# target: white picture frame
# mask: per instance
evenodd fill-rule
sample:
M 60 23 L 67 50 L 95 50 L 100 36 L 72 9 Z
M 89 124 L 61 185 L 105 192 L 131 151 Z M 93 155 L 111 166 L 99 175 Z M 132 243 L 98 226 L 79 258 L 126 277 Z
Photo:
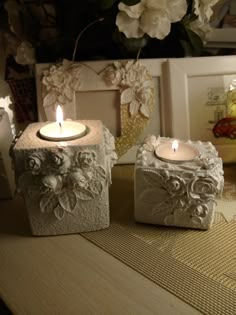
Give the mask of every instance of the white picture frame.
M 207 35 L 207 42 L 205 46 L 208 50 L 215 51 L 216 54 L 222 55 L 221 49 L 228 50 L 228 51 L 232 50 L 236 48 L 236 39 L 235 41 L 236 33 L 236 29 L 234 23 L 234 18 L 236 14 L 236 6 L 234 0 L 228 1 L 230 0 L 221 0 L 216 3 L 212 8 L 212 14 L 210 19 L 211 31 Z
M 162 73 L 162 66 L 166 59 L 143 59 L 139 61 L 145 66 L 152 78 L 154 85 L 154 107 L 148 123 L 138 141 L 123 155 L 119 158 L 118 163 L 121 164 L 131 164 L 135 162 L 137 149 L 140 144 L 147 135 L 152 134 L 158 135 L 162 133 L 161 129 L 162 115 L 161 109 L 165 106 L 161 103 L 164 102 L 162 88 L 163 90 Z M 116 60 L 104 60 L 100 61 L 86 61 L 79 63 L 84 66 L 84 69 L 88 69 L 85 75 L 79 92 L 86 92 L 87 97 L 91 102 L 94 98 L 94 103 L 98 100 L 97 95 L 93 96 L 92 93 L 101 91 L 105 91 L 105 99 L 108 92 L 115 91 L 119 92 L 118 87 L 110 86 L 96 82 L 96 74 L 102 73 L 108 66 L 113 64 Z M 38 115 L 40 121 L 54 120 L 55 115 L 54 111 L 46 112 L 43 106 L 43 94 L 42 77 L 45 70 L 49 68 L 52 64 L 37 64 L 35 69 L 37 93 Z M 100 117 L 96 117 L 96 113 L 93 113 L 92 108 L 89 113 L 87 111 L 86 117 L 79 117 L 78 112 L 77 96 L 73 99 L 73 103 L 66 118 L 70 118 L 74 120 L 83 119 L 101 119 L 107 127 L 111 130 L 113 126 L 107 126 L 106 122 Z M 79 106 L 85 106 L 85 104 L 80 103 Z M 92 72 L 88 72 L 90 68 Z M 125 62 L 122 59 L 121 62 Z M 114 125 L 114 122 L 110 123 Z M 95 75 L 92 74 L 94 71 Z
M 231 139 L 223 137 L 215 138 L 211 123 L 216 124 L 218 118 L 225 118 L 228 114 L 224 110 L 224 106 L 227 106 L 226 94 L 232 79 L 236 78 L 236 56 L 216 56 L 212 57 L 199 57 L 172 59 L 168 60 L 163 66 L 163 80 L 167 82 L 165 90 L 165 105 L 163 117 L 163 135 L 184 140 L 192 140 L 209 141 L 213 143 L 225 163 L 236 162 L 236 139 Z M 214 120 L 212 113 L 222 113 L 222 117 L 221 116 Z M 215 110 L 219 104 L 219 109 Z
M 209 34 L 207 40 L 207 44 L 206 42 L 205 48 L 210 49 L 221 49 L 219 48 L 235 49 L 236 47 L 236 28 L 212 28 L 212 29 Z

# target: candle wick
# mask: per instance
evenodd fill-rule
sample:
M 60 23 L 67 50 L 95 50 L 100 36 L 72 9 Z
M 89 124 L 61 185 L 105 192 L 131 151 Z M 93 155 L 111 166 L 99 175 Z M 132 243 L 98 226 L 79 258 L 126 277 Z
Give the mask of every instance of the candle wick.
M 176 152 L 176 148 L 173 149 L 174 153 Z
M 59 122 L 60 132 L 62 135 L 63 131 L 62 124 L 63 123 Z

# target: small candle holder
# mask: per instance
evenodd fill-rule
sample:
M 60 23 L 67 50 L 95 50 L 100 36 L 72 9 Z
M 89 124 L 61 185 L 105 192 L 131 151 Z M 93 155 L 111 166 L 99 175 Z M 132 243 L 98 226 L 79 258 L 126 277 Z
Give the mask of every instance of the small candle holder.
M 0 199 L 9 199 L 14 197 L 15 190 L 15 186 L 14 173 L 12 167 L 11 159 L 9 155 L 9 150 L 13 139 L 9 118 L 7 112 L 2 108 L 0 108 Z
M 15 173 L 18 189 L 22 192 L 28 213 L 33 235 L 54 235 L 93 231 L 109 227 L 109 194 L 108 189 L 111 182 L 111 169 L 117 158 L 114 143 L 114 138 L 108 130 L 104 127 L 100 121 L 83 121 L 78 123 L 86 126 L 86 134 L 76 139 L 61 141 L 50 141 L 41 137 L 40 132 L 49 123 L 36 123 L 30 124 L 16 142 L 12 149 L 15 168 Z
M 210 142 L 193 141 L 180 142 L 178 150 L 182 152 L 171 152 L 171 145 L 173 139 L 150 136 L 145 139 L 143 144 L 138 150 L 135 168 L 135 217 L 136 221 L 140 222 L 160 225 L 186 227 L 207 230 L 211 225 L 212 219 L 217 197 L 222 194 L 224 182 L 222 160 L 219 156 L 215 148 Z

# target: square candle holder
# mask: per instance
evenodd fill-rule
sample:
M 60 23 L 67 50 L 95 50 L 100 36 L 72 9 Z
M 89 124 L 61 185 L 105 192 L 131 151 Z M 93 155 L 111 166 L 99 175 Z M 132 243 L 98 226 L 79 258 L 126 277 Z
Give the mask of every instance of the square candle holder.
M 15 184 L 14 173 L 12 167 L 12 162 L 9 153 L 9 149 L 10 149 L 13 138 L 9 118 L 7 112 L 2 108 L 0 108 L 0 199 L 9 199 L 14 197 L 15 189 Z
M 40 136 L 41 130 L 45 130 L 50 133 L 50 127 L 54 127 L 53 123 L 49 125 L 48 123 L 31 123 L 15 142 L 12 149 L 15 169 L 15 175 L 18 189 L 23 195 L 28 214 L 32 232 L 33 235 L 54 235 L 93 231 L 109 227 L 109 193 L 108 189 L 111 182 L 111 168 L 115 162 L 117 157 L 114 151 L 114 138 L 100 121 L 82 121 L 87 130 L 86 134 L 79 138 L 63 141 L 56 141 L 44 139 Z
M 189 141 L 180 143 L 178 150 L 172 149 L 173 139 L 150 136 L 145 139 L 143 145 L 138 149 L 135 170 L 135 219 L 139 222 L 160 225 L 184 227 L 207 230 L 211 225 L 212 219 L 217 197 L 220 196 L 223 190 L 224 182 L 222 161 L 212 143 L 199 141 L 195 142 Z

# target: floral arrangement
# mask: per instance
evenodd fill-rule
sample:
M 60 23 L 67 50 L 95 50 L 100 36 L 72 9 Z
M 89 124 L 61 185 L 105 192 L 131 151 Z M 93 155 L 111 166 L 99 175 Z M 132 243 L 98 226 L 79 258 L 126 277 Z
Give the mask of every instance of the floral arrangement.
M 212 8 L 220 0 L 118 0 L 92 0 L 84 1 L 78 0 L 66 1 L 44 0 L 40 1 L 18 0 L 4 0 L 0 7 L 0 30 L 3 35 L 8 54 L 13 55 L 18 64 L 28 65 L 41 62 L 49 62 L 64 58 L 72 60 L 72 55 L 76 60 L 87 59 L 118 59 L 134 57 L 140 51 L 140 57 L 144 58 L 192 56 L 201 55 L 203 50 L 203 44 L 210 30 L 210 19 L 213 13 Z M 77 52 L 73 54 L 76 42 L 78 43 Z

